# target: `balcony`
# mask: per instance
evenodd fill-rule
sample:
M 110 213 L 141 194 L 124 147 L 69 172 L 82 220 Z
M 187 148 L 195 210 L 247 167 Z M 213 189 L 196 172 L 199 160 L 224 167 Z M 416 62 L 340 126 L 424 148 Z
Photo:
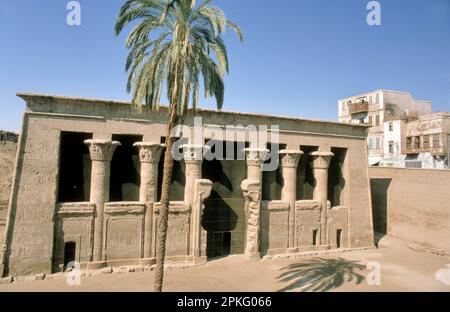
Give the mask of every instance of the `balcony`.
M 350 115 L 352 115 L 362 113 L 368 113 L 369 109 L 369 105 L 368 102 L 362 101 L 364 102 L 355 103 L 350 105 L 349 110 Z
M 434 156 L 444 156 L 448 155 L 448 147 L 445 143 L 446 141 L 442 139 L 443 134 L 436 134 L 432 135 L 412 136 L 406 138 L 406 145 L 403 153 L 408 155 L 412 154 L 429 153 Z
M 445 147 L 434 147 L 436 148 L 428 147 L 418 147 L 406 146 L 403 152 L 403 154 L 410 155 L 412 154 L 429 153 L 434 156 L 445 156 L 449 153 Z

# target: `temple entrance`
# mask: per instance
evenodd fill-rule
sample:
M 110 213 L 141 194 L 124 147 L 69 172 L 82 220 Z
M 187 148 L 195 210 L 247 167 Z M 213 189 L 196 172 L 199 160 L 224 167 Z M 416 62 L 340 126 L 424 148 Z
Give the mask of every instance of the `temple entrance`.
M 213 186 L 210 197 L 205 202 L 205 209 L 202 220 L 202 226 L 207 232 L 207 256 L 209 259 L 236 254 L 243 254 L 245 246 L 245 204 L 241 188 L 240 187 L 242 181 L 246 179 L 247 175 L 247 165 L 242 155 L 236 152 L 246 147 L 244 143 L 222 142 L 215 142 L 211 152 L 215 154 L 215 149 L 219 144 L 223 147 L 224 159 L 227 153 L 227 145 L 229 149 L 234 148 L 234 160 L 212 160 L 213 161 L 204 160 L 202 168 L 202 174 L 203 178 L 213 181 Z
M 76 259 L 76 243 L 74 242 L 66 242 L 64 245 L 64 269 L 67 268 L 68 264 L 75 261 Z
M 207 244 L 208 246 L 207 252 L 208 258 L 216 258 L 229 256 L 231 253 L 231 232 L 208 232 Z
M 387 221 L 388 197 L 389 187 L 391 183 L 391 179 L 370 179 L 372 207 L 373 223 L 375 240 L 376 246 L 378 243 L 387 233 Z

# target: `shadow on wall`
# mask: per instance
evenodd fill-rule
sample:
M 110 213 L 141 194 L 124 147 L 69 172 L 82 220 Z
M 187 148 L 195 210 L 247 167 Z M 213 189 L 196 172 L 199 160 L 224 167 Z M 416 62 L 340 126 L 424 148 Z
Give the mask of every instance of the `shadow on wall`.
M 283 273 L 278 276 L 278 282 L 290 282 L 289 285 L 277 291 L 279 292 L 292 291 L 294 290 L 307 292 L 308 291 L 320 292 L 327 291 L 340 287 L 345 283 L 354 282 L 359 285 L 365 279 L 364 275 L 357 272 L 367 269 L 365 266 L 358 262 L 352 261 L 348 261 L 342 258 L 334 259 L 327 259 L 319 258 L 304 262 L 292 264 L 282 269 Z

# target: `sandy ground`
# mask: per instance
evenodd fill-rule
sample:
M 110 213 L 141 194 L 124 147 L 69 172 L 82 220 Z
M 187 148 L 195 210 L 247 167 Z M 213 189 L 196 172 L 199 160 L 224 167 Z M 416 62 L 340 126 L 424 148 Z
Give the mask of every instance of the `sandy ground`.
M 178 292 L 187 291 L 231 291 L 235 292 L 254 291 L 260 292 L 275 291 L 450 291 L 450 287 L 435 279 L 435 272 L 450 264 L 450 258 L 413 250 L 409 248 L 406 242 L 392 238 L 384 238 L 381 243 L 379 249 L 366 251 L 346 253 L 338 256 L 332 256 L 272 261 L 250 261 L 241 256 L 233 256 L 213 261 L 204 266 L 178 270 L 167 270 L 165 281 L 165 290 Z M 151 291 L 153 283 L 153 272 L 116 274 L 82 277 L 80 286 L 68 286 L 65 279 L 60 279 L 15 283 L 7 285 L 0 285 L 0 292 L 11 291 L 88 291 Z M 370 273 L 375 271 L 366 269 L 369 262 L 376 262 L 380 264 L 381 274 L 381 285 L 368 286 L 368 280 L 372 280 Z

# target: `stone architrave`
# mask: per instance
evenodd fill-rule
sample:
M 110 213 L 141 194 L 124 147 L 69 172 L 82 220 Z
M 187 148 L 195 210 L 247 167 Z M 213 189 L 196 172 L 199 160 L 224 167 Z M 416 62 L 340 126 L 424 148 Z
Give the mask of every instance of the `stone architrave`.
M 158 143 L 144 142 L 138 142 L 133 145 L 139 149 L 139 156 L 141 165 L 140 194 L 139 199 L 141 203 L 145 203 L 146 207 L 144 226 L 144 240 L 143 257 L 147 259 L 152 257 L 152 235 L 153 213 L 153 206 L 157 199 L 158 173 L 158 167 L 164 145 Z
M 328 170 L 331 158 L 335 155 L 330 152 L 311 152 L 312 159 L 311 164 L 313 168 L 316 184 L 313 195 L 314 199 L 321 202 L 321 218 L 320 241 L 322 246 L 329 245 L 329 241 L 327 225 L 327 219 L 328 207 Z
M 104 208 L 105 202 L 109 201 L 110 183 L 110 170 L 112 157 L 115 149 L 122 144 L 116 141 L 93 139 L 95 140 L 87 140 L 83 142 L 89 147 L 91 162 L 92 160 L 91 177 L 90 202 L 95 204 L 94 238 L 93 255 L 93 261 L 96 262 L 104 261 L 103 238 Z
M 300 159 L 303 154 L 303 152 L 299 150 L 281 150 L 279 153 L 281 156 L 282 174 L 284 183 L 282 188 L 281 195 L 281 200 L 289 204 L 289 208 L 288 243 L 288 250 L 294 251 L 295 247 L 295 204 L 297 197 L 297 189 L 296 185 L 297 181 L 297 169 Z

